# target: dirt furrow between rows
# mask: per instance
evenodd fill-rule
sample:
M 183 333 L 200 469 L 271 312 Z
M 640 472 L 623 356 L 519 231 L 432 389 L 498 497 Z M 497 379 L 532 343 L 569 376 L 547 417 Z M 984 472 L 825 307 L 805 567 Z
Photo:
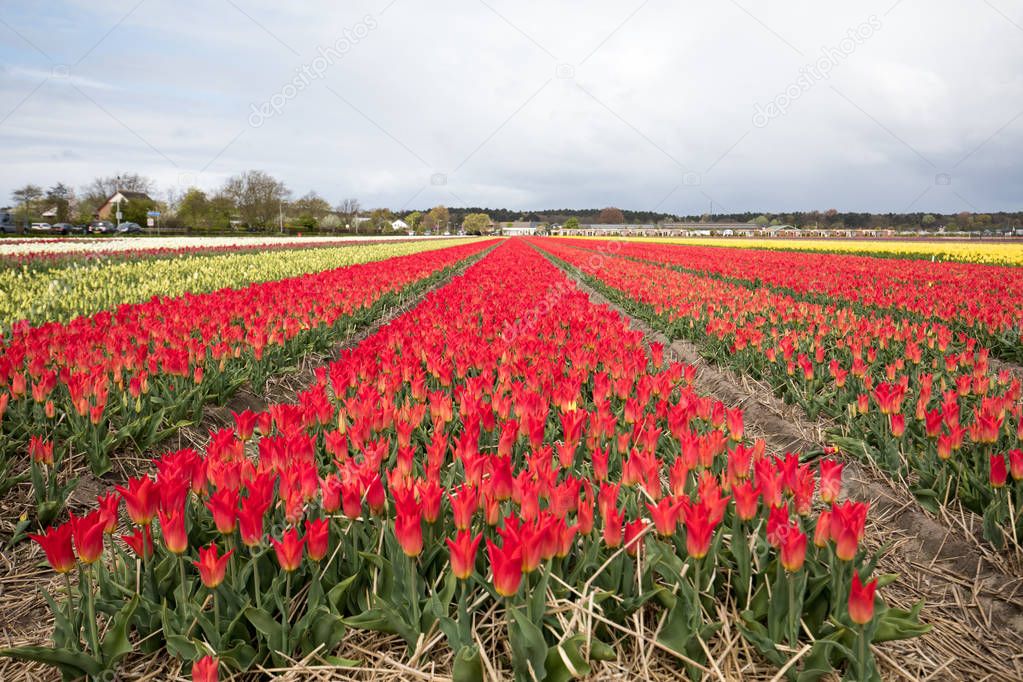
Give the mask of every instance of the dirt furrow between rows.
M 888 547 L 877 568 L 882 573 L 899 573 L 899 580 L 885 588 L 883 595 L 892 604 L 907 608 L 923 599 L 923 619 L 934 626 L 931 633 L 915 640 L 888 643 L 876 648 L 886 679 L 1023 679 L 1023 643 L 1018 636 L 1023 629 L 1023 581 L 981 555 L 975 540 L 966 536 L 959 527 L 947 525 L 923 511 L 909 494 L 872 469 L 846 457 L 844 484 L 846 496 L 872 503 L 866 542 Z M 819 452 L 826 444 L 826 422 L 809 420 L 799 407 L 788 405 L 773 395 L 769 388 L 704 359 L 695 345 L 685 340 L 672 340 L 643 321 L 626 313 L 620 306 L 586 284 L 572 268 L 563 268 L 592 301 L 615 309 L 652 342 L 660 343 L 679 360 L 697 367 L 696 390 L 743 409 L 748 434 L 765 439 L 770 452 Z

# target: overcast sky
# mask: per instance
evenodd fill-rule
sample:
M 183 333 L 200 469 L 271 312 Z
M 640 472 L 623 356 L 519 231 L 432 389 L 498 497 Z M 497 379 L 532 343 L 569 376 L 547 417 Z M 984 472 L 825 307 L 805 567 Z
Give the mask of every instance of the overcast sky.
M 79 188 L 95 176 L 137 171 L 157 180 L 161 193 L 194 185 L 211 190 L 242 169 L 262 169 L 285 181 L 297 197 L 312 188 L 332 202 L 357 196 L 365 207 L 420 208 L 441 203 L 531 209 L 613 205 L 683 214 L 751 210 L 978 211 L 1023 210 L 1023 0 L 910 0 L 857 3 L 633 0 L 574 2 L 491 0 L 288 2 L 261 0 L 91 0 L 84 2 L 0 2 L 0 203 L 28 181 L 46 187 L 61 181 Z

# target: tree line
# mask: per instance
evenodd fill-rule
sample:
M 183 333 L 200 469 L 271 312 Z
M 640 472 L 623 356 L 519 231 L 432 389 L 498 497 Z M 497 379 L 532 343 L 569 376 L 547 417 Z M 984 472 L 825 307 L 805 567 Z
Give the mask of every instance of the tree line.
M 1023 223 L 1023 212 L 895 213 L 842 212 L 834 209 L 771 213 L 750 212 L 683 215 L 609 207 L 588 209 L 553 209 L 527 212 L 504 208 L 439 206 L 399 213 L 386 208 L 364 209 L 356 198 L 347 198 L 333 204 L 313 190 L 295 198 L 285 183 L 260 170 L 249 170 L 229 178 L 212 192 L 195 187 L 168 190 L 161 199 L 155 198 L 156 182 L 135 172 L 99 177 L 77 190 L 60 181 L 47 189 L 31 183 L 12 192 L 12 211 L 18 224 L 42 221 L 41 214 L 55 207 L 56 215 L 50 222 L 90 223 L 103 203 L 117 190 L 145 194 L 151 198 L 131 200 L 122 206 L 123 220 L 145 224 L 147 211 L 160 210 L 162 226 L 202 232 L 219 232 L 244 229 L 260 231 L 279 230 L 378 234 L 393 231 L 396 220 L 404 221 L 410 231 L 434 233 L 460 229 L 470 233 L 487 231 L 492 224 L 519 221 L 551 225 L 596 223 L 607 224 L 644 224 L 670 222 L 737 223 L 842 229 L 870 228 L 907 230 L 938 229 L 976 231 L 1020 227 Z

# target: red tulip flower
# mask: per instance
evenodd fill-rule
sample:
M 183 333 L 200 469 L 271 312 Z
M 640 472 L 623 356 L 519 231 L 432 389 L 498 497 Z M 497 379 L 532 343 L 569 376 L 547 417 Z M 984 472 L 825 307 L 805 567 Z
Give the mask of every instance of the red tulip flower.
M 44 439 L 39 436 L 30 436 L 28 450 L 31 457 L 34 462 L 48 466 L 53 466 L 53 443 Z
M 684 521 L 686 528 L 686 541 L 687 553 L 695 559 L 701 559 L 707 555 L 711 544 L 716 524 L 711 518 L 711 512 L 702 501 L 693 505 L 685 512 Z
M 901 438 L 904 434 L 906 426 L 905 421 L 905 416 L 900 413 L 891 413 L 889 416 L 892 435 L 896 438 Z
M 144 558 L 153 556 L 153 541 L 149 524 L 135 529 L 131 535 L 121 536 L 121 539 L 139 556 Z
M 657 504 L 653 505 L 646 503 L 658 535 L 665 537 L 670 537 L 675 533 L 682 502 L 669 497 L 664 497 Z
M 211 495 L 206 504 L 213 517 L 214 523 L 220 533 L 224 535 L 230 535 L 234 533 L 237 524 L 238 506 L 238 490 L 231 488 L 221 488 Z
M 781 539 L 780 556 L 780 560 L 782 565 L 785 570 L 791 573 L 798 572 L 803 566 L 805 560 L 807 543 L 807 535 L 793 526 L 788 528 L 786 532 Z
M 634 557 L 638 556 L 642 543 L 641 536 L 646 527 L 646 520 L 640 518 L 625 524 L 625 545 L 626 551 L 629 555 Z
M 118 519 L 118 511 L 121 497 L 115 493 L 110 493 L 98 497 L 99 509 L 103 516 L 105 524 L 104 531 L 107 535 L 114 533 L 117 527 Z
M 850 618 L 859 625 L 867 625 L 873 618 L 875 593 L 878 583 L 877 578 L 864 586 L 861 582 L 858 572 L 854 570 L 849 594 L 848 605 Z
M 1009 451 L 1008 456 L 1010 466 L 1010 470 L 1013 480 L 1018 481 L 1023 479 L 1023 450 L 1017 449 Z M 1023 432 L 1021 432 L 1021 437 L 1023 437 Z
M 317 562 L 321 561 L 327 554 L 329 546 L 329 519 L 322 518 L 314 520 L 305 520 L 306 542 L 307 553 L 310 559 Z
M 743 414 L 740 408 L 735 408 L 726 410 L 726 422 L 730 438 L 734 441 L 741 441 L 744 435 L 744 425 Z
M 218 675 L 219 659 L 208 655 L 194 662 L 191 673 L 193 682 L 218 682 Z
M 185 510 L 182 506 L 178 510 L 166 513 L 162 509 L 158 512 L 161 534 L 165 545 L 168 551 L 174 554 L 183 554 L 188 548 L 188 538 L 185 526 Z
M 75 557 L 72 545 L 73 528 L 71 523 L 65 523 L 60 526 L 48 528 L 42 535 L 32 534 L 27 535 L 42 548 L 51 567 L 58 573 L 67 573 L 75 567 Z
M 842 475 L 844 464 L 833 460 L 823 459 L 820 463 L 819 467 L 820 473 L 820 496 L 822 501 L 828 504 L 836 502 L 840 494 L 842 485 Z
M 1004 454 L 996 454 L 990 456 L 990 479 L 991 485 L 995 488 L 1001 488 L 1005 486 L 1008 475 Z
M 105 519 L 103 514 L 100 510 L 96 510 L 84 517 L 76 517 L 72 514 L 69 522 L 72 527 L 75 548 L 81 561 L 86 564 L 92 564 L 101 557 L 103 552 Z
M 751 521 L 756 515 L 758 510 L 760 493 L 759 486 L 756 486 L 748 479 L 732 485 L 732 490 L 737 515 L 743 521 Z
M 127 488 L 119 486 L 115 487 L 124 499 L 129 518 L 138 525 L 148 525 L 155 516 L 159 505 L 159 492 L 154 482 L 147 475 L 142 477 L 129 479 Z
M 506 540 L 504 548 L 499 547 L 488 538 L 487 543 L 487 550 L 493 573 L 494 587 L 498 594 L 504 597 L 513 597 L 518 591 L 522 577 L 522 568 L 521 551 L 518 546 L 511 546 Z
M 203 585 L 210 589 L 216 588 L 224 579 L 228 562 L 233 550 L 229 551 L 222 556 L 218 556 L 218 549 L 216 543 L 212 543 L 208 546 L 199 549 L 199 560 L 192 562 L 198 570 Z
M 264 520 L 267 508 L 263 501 L 250 495 L 242 500 L 237 516 L 239 532 L 241 537 L 242 543 L 248 547 L 254 547 L 260 545 L 263 539 Z
M 822 548 L 827 545 L 831 537 L 830 523 L 832 512 L 829 510 L 825 510 L 820 513 L 815 527 L 814 542 L 815 546 Z
M 400 513 L 395 516 L 394 529 L 396 538 L 404 553 L 410 557 L 415 557 L 422 551 L 423 545 L 423 537 L 422 532 L 421 519 L 419 514 L 402 514 Z
M 300 538 L 297 531 L 293 528 L 284 532 L 281 541 L 271 538 L 277 559 L 282 569 L 287 572 L 296 571 L 300 566 L 302 561 L 303 549 L 305 542 L 305 538 Z
M 472 573 L 475 563 L 476 554 L 483 535 L 478 533 L 474 538 L 469 530 L 460 530 L 454 540 L 446 539 L 446 543 L 449 548 L 452 571 L 456 578 L 462 580 L 468 579 Z

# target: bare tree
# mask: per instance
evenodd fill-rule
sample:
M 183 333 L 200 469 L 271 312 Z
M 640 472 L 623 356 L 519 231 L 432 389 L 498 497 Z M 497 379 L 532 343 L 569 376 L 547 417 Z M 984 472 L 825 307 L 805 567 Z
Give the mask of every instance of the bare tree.
M 335 210 L 341 217 L 346 227 L 354 226 L 358 232 L 358 225 L 354 224 L 361 207 L 359 201 L 354 198 L 348 198 L 339 203 Z
M 229 198 L 236 208 L 242 220 L 250 226 L 265 227 L 273 223 L 281 212 L 283 202 L 290 196 L 290 192 L 284 184 L 263 171 L 251 170 L 228 179 L 221 190 L 221 194 Z
M 619 209 L 614 207 L 608 207 L 601 210 L 597 217 L 597 223 L 602 224 L 624 224 L 625 220 L 623 212 Z

